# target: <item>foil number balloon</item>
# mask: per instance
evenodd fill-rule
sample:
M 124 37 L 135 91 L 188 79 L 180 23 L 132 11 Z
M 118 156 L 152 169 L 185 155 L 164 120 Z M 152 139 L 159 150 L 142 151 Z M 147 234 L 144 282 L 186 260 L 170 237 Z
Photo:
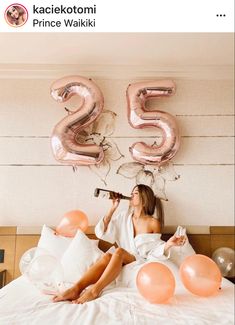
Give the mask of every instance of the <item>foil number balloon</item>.
M 176 122 L 173 116 L 168 113 L 159 110 L 151 111 L 147 111 L 145 107 L 145 102 L 150 98 L 164 97 L 172 95 L 175 93 L 175 84 L 170 80 L 160 80 L 156 81 L 140 82 L 138 83 L 130 84 L 127 89 L 128 115 L 129 124 L 134 128 L 156 127 L 160 128 L 163 134 L 163 138 L 161 144 L 158 146 L 149 146 L 142 142 L 136 142 L 129 148 L 133 159 L 145 164 L 161 164 L 171 159 L 177 152 L 179 148 L 180 141 L 178 129 Z
M 53 132 L 51 141 L 53 153 L 55 157 L 59 162 L 74 165 L 89 165 L 98 164 L 103 160 L 104 156 L 103 150 L 101 146 L 80 144 L 77 141 L 78 134 L 84 130 L 89 125 L 95 121 L 102 111 L 104 102 L 102 93 L 96 84 L 92 81 L 86 78 L 78 76 L 69 76 L 60 79 L 54 82 L 51 87 L 51 96 L 57 101 L 61 103 L 67 101 L 74 95 L 79 95 L 83 101 L 81 106 L 76 110 L 60 121 L 55 127 Z

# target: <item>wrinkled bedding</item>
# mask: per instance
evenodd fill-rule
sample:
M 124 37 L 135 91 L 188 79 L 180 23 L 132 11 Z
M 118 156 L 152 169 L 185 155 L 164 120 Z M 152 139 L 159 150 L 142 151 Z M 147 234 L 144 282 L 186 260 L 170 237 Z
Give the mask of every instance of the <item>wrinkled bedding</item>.
M 50 296 L 41 293 L 23 276 L 12 282 L 0 290 L 0 325 L 22 325 L 26 324 L 35 325 L 47 325 L 51 324 L 62 325 L 67 324 L 71 325 L 75 324 L 84 325 L 109 325 L 120 324 L 124 325 L 183 324 L 197 325 L 204 324 L 216 324 L 225 325 L 234 324 L 234 284 L 223 278 L 222 288 L 218 294 L 214 296 L 206 298 L 193 295 L 184 288 L 177 273 L 178 269 L 167 262 L 173 272 L 176 279 L 176 286 L 175 295 L 171 298 L 167 304 L 152 305 L 142 298 L 138 292 L 133 281 L 134 275 L 141 266 L 137 261 L 126 266 L 119 278 L 105 289 L 102 293 L 100 298 L 82 305 L 78 305 L 67 302 L 53 303 Z

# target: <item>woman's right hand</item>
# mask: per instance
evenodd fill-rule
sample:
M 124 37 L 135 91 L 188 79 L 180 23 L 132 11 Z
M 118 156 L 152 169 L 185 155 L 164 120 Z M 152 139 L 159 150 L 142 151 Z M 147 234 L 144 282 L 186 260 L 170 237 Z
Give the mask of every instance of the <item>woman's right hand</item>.
M 114 212 L 116 210 L 119 205 L 120 201 L 120 196 L 118 192 L 117 195 L 116 193 L 112 200 L 112 208 L 111 208 Z

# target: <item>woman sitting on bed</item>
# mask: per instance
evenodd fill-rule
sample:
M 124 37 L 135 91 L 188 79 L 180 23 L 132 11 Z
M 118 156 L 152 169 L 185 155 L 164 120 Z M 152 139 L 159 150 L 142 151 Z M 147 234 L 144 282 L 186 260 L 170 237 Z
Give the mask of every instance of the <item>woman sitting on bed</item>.
M 124 265 L 131 263 L 137 260 L 144 260 L 149 257 L 164 259 L 168 258 L 169 254 L 169 249 L 173 246 L 179 246 L 184 244 L 186 238 L 177 238 L 174 234 L 167 242 L 161 241 L 161 227 L 163 223 L 163 212 L 160 200 L 154 196 L 152 189 L 145 185 L 141 184 L 134 187 L 131 194 L 130 209 L 113 216 L 120 202 L 120 198 L 116 197 L 113 201 L 111 208 L 104 218 L 99 221 L 95 228 L 96 237 L 112 243 L 117 243 L 118 248 L 111 247 L 98 262 L 91 266 L 81 279 L 71 288 L 53 298 L 54 302 L 68 300 L 78 304 L 87 302 L 96 299 L 104 288 L 114 280 L 115 280 L 120 273 Z M 157 218 L 152 216 L 157 210 Z M 94 285 L 84 291 L 90 284 Z

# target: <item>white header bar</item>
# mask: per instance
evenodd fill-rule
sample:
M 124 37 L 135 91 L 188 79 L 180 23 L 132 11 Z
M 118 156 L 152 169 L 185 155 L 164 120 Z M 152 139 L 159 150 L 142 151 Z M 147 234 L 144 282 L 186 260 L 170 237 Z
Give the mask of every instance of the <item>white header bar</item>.
M 8 1 L 0 1 L 0 31 L 3 32 L 234 32 L 234 0 L 125 0 L 56 0 L 52 1 L 48 0 L 18 0 L 21 2 Z

